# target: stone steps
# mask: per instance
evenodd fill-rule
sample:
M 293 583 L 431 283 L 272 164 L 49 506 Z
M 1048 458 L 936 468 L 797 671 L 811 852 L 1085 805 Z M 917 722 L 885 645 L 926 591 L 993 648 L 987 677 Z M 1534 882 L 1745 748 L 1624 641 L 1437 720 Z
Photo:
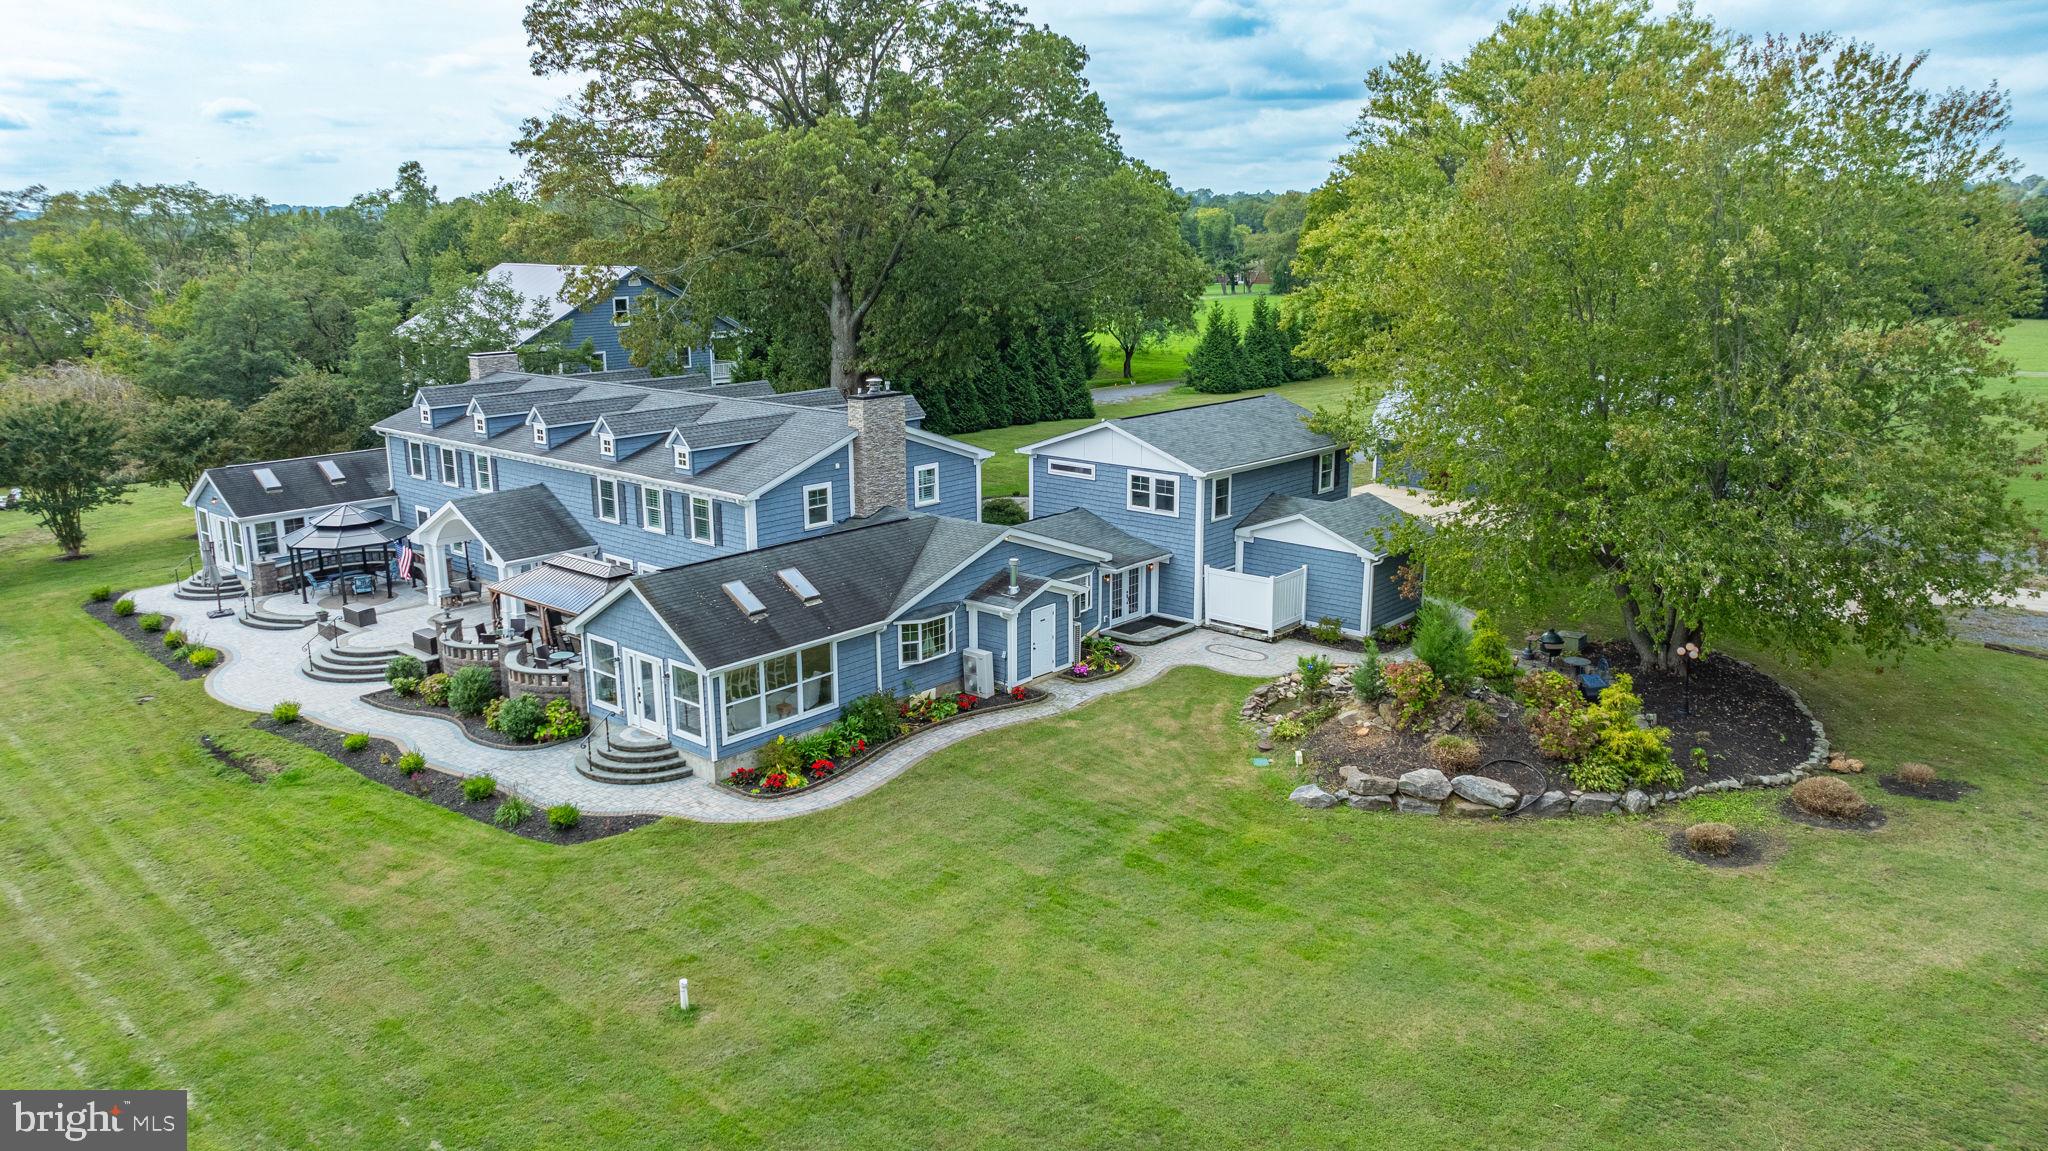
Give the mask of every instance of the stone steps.
M 311 617 L 295 617 L 278 615 L 264 612 L 259 609 L 251 608 L 238 615 L 238 621 L 245 626 L 261 630 L 280 631 L 292 631 L 311 625 L 315 620 Z
M 665 742 L 643 737 L 614 736 L 607 732 L 587 744 L 575 761 L 578 773 L 594 781 L 625 785 L 650 784 L 690 777 L 694 771 L 677 749 Z
M 310 678 L 323 682 L 347 684 L 378 683 L 384 681 L 387 664 L 400 653 L 398 648 L 356 649 L 337 647 L 324 648 L 315 647 L 301 671 Z
M 195 574 L 178 583 L 173 590 L 173 597 L 183 600 L 212 602 L 216 597 L 216 586 L 203 582 L 203 575 Z M 230 574 L 224 577 L 218 586 L 218 597 L 223 601 L 241 598 L 247 589 L 238 576 Z

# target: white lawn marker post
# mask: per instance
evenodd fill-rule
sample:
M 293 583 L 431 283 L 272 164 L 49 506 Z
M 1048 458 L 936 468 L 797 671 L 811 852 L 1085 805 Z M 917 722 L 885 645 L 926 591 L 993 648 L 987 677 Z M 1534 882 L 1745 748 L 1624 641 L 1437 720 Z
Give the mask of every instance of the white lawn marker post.
M 687 978 L 678 978 L 679 1003 L 680 1009 L 686 1012 L 689 1008 L 689 986 Z

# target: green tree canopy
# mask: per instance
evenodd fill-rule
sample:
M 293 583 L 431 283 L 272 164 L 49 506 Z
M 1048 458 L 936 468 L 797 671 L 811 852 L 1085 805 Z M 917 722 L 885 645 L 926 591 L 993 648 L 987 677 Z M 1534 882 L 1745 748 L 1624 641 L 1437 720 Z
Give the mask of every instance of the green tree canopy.
M 1990 182 L 2008 167 L 1993 141 L 2008 113 L 1999 92 L 1928 94 L 1913 86 L 1918 63 L 1824 36 L 1756 41 L 1727 35 L 1687 9 L 1660 19 L 1643 3 L 1596 2 L 1518 11 L 1459 62 L 1436 68 L 1407 55 L 1373 71 L 1355 148 L 1314 202 L 1303 243 L 1313 355 L 1370 381 L 1400 381 L 1387 430 L 1357 420 L 1387 392 L 1371 382 L 1350 411 L 1324 420 L 1357 440 L 1390 430 L 1402 457 L 1466 501 L 1422 546 L 1436 571 L 1457 570 L 1486 599 L 1531 598 L 1574 580 L 1611 594 L 1644 665 L 1675 666 L 1686 643 L 1736 633 L 1816 660 L 1847 639 L 1876 652 L 1946 633 L 1946 610 L 2010 589 L 2035 527 L 2010 493 L 2024 429 L 2048 427 L 2045 411 L 1986 385 L 2006 374 L 1992 341 L 2001 323 L 2031 300 L 2026 237 Z
M 84 516 L 97 508 L 120 501 L 127 487 L 122 473 L 126 463 L 121 447 L 127 401 L 125 385 L 86 368 L 59 365 L 10 381 L 0 392 L 0 485 L 23 488 L 23 507 L 52 535 L 65 557 L 79 557 L 85 542 Z

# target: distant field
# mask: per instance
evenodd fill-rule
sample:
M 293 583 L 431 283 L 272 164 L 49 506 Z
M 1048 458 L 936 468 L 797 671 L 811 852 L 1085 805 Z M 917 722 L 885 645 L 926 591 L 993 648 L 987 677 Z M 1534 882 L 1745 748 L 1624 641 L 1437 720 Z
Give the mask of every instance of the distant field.
M 2023 371 L 2048 372 L 2048 319 L 2019 320 L 2004 336 L 2004 354 L 2015 362 L 2017 369 Z
M 1122 380 L 1122 352 L 1111 337 L 1098 333 L 1093 337 L 1101 353 L 1101 366 L 1093 382 L 1098 385 L 1126 383 L 1153 383 L 1180 380 L 1184 369 L 1186 356 L 1196 341 L 1196 332 L 1187 332 L 1142 349 L 1133 359 L 1133 380 Z M 1243 325 L 1248 318 L 1254 297 L 1267 295 L 1267 285 L 1254 286 L 1251 291 L 1225 295 L 1213 284 L 1206 292 L 1197 310 L 1197 318 L 1205 322 L 1212 304 L 1219 303 Z

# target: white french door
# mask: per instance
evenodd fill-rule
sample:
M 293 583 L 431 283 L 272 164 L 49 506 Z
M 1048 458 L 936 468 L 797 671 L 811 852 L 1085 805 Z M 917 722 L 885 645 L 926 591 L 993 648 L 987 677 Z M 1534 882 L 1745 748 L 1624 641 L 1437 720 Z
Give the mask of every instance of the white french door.
M 1103 622 L 1104 626 L 1146 614 L 1149 587 L 1147 573 L 1141 568 L 1111 574 L 1105 578 L 1103 602 Z
M 631 726 L 666 737 L 663 715 L 662 671 L 658 661 L 634 652 L 625 652 L 628 685 L 627 718 Z

